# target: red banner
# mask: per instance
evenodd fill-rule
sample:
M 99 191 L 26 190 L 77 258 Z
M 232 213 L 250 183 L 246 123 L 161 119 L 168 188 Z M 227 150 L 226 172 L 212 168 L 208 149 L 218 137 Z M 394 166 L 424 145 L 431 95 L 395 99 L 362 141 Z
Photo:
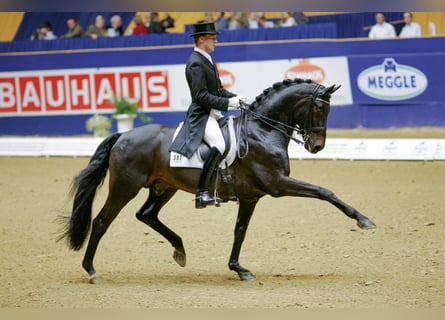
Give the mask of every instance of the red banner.
M 127 68 L 117 68 L 117 70 L 106 72 L 96 72 L 96 69 L 85 69 L 84 73 L 77 70 L 43 71 L 32 75 L 26 72 L 0 77 L 0 113 L 15 113 L 19 114 L 36 113 L 43 113 L 47 114 L 59 112 L 68 113 L 72 112 L 78 113 L 105 110 L 110 110 L 114 107 L 111 102 L 114 97 L 124 97 L 132 103 L 138 104 L 143 111 L 151 108 L 166 107 L 170 106 L 169 82 L 168 71 L 164 70 L 156 71 L 131 71 Z

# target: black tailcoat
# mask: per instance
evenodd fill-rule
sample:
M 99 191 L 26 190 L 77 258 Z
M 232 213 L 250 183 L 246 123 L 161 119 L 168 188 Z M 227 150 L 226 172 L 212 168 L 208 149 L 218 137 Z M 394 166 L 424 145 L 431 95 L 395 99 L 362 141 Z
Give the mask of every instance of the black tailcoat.
M 227 111 L 228 107 L 228 99 L 236 95 L 223 88 L 216 68 L 208 59 L 195 50 L 190 56 L 185 69 L 187 82 L 191 93 L 192 101 L 188 109 L 183 126 L 170 147 L 169 151 L 173 151 L 190 158 L 197 149 L 203 138 L 206 125 L 211 109 L 216 109 L 222 111 Z

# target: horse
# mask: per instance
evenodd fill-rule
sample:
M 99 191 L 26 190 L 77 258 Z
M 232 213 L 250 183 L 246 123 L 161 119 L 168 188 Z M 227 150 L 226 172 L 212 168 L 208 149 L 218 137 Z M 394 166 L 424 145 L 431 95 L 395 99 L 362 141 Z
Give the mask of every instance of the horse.
M 289 196 L 315 198 L 327 201 L 339 209 L 348 217 L 356 220 L 359 228 L 368 229 L 377 227 L 373 222 L 354 208 L 342 201 L 331 190 L 291 178 L 288 150 L 289 141 L 293 139 L 301 143 L 308 152 L 315 154 L 325 148 L 326 128 L 331 96 L 340 86 L 334 85 L 326 87 L 310 80 L 294 79 L 275 83 L 258 95 L 252 103 L 243 107 L 239 116 L 232 117 L 237 134 L 237 158 L 226 170 L 232 181 L 228 183 L 214 174 L 210 187 L 218 190 L 218 195 L 224 202 L 236 200 L 239 205 L 234 232 L 234 240 L 228 264 L 229 269 L 237 273 L 241 281 L 255 279 L 254 274 L 239 263 L 239 256 L 252 214 L 259 199 L 266 195 L 277 197 Z M 70 249 L 80 251 L 90 231 L 90 236 L 82 264 L 89 276 L 89 283 L 98 282 L 93 261 L 100 240 L 123 207 L 138 194 L 141 188 L 149 188 L 148 198 L 136 214 L 137 219 L 152 228 L 168 240 L 174 249 L 173 258 L 183 268 L 186 263 L 186 254 L 181 237 L 159 220 L 158 215 L 163 206 L 180 190 L 195 193 L 200 171 L 196 168 L 178 168 L 169 166 L 169 149 L 175 129 L 161 124 L 148 124 L 123 133 L 111 134 L 100 143 L 87 165 L 72 181 L 71 192 L 73 199 L 72 214 L 64 217 L 66 221 L 59 239 L 66 239 Z M 102 185 L 109 170 L 109 191 L 104 205 L 92 222 L 92 204 L 98 188 Z M 303 141 L 297 139 L 295 132 L 299 133 Z

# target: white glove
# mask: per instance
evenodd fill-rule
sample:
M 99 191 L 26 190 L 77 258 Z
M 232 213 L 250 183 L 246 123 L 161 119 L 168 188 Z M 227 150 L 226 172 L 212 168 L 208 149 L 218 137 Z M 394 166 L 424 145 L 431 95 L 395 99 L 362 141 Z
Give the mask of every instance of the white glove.
M 249 99 L 243 96 L 237 95 L 239 96 L 237 96 L 230 98 L 229 99 L 229 109 L 239 109 L 241 105 L 241 101 L 242 102 L 246 104 L 250 104 L 248 101 Z
M 249 104 L 249 102 L 247 101 L 251 100 L 244 96 L 236 96 L 240 99 L 239 100 L 246 104 Z
M 234 96 L 236 97 L 229 98 L 229 106 L 228 104 L 229 109 L 239 109 L 240 107 L 240 101 L 241 101 L 239 96 Z

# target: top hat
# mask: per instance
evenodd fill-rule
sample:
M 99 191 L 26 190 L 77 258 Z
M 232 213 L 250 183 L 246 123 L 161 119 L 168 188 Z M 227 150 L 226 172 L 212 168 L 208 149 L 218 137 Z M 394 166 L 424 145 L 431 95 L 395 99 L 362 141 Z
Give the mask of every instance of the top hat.
M 212 22 L 208 22 L 210 23 L 198 23 L 193 25 L 193 30 L 194 32 L 190 35 L 191 37 L 210 34 L 216 35 L 220 33 L 215 30 L 215 24 Z

